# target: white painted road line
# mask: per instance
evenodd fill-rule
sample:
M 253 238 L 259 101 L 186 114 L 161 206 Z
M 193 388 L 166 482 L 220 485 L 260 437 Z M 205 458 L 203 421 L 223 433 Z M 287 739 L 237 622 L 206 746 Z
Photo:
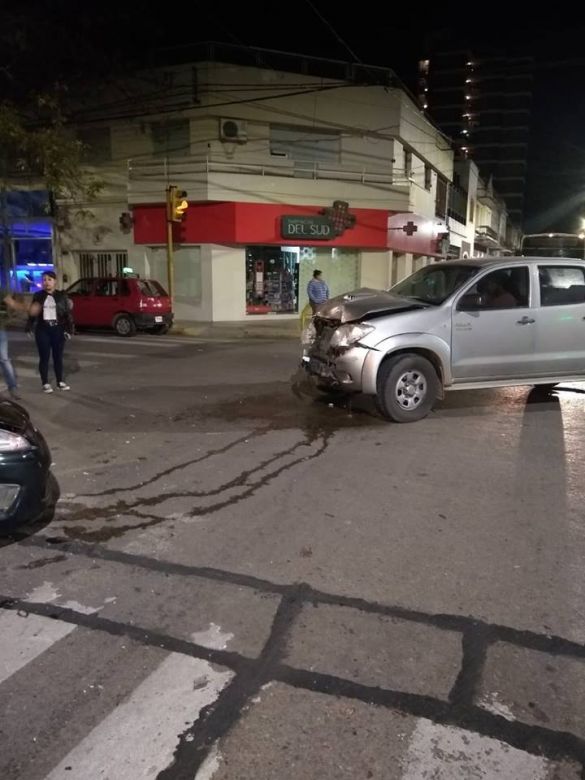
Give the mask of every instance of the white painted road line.
M 549 762 L 545 759 L 514 748 L 495 739 L 490 738 L 462 729 L 435 724 L 426 719 L 419 719 L 410 741 L 402 780 L 454 780 L 454 778 L 472 778 L 476 780 L 544 780 L 548 777 Z
M 62 621 L 27 613 L 3 609 L 0 613 L 0 684 L 74 630 L 77 626 Z M 59 591 L 49 582 L 45 582 L 28 594 L 25 600 L 43 603 L 59 603 Z M 101 607 L 84 606 L 76 602 L 66 602 L 59 605 L 87 614 L 96 613 Z
M 0 650 L 0 684 L 48 649 L 55 643 L 75 630 L 76 626 L 58 620 L 30 614 L 23 615 L 11 610 L 0 613 L 0 635 L 1 639 Z
M 94 729 L 47 775 L 46 780 L 73 780 L 77 778 L 117 780 L 154 780 L 160 772 L 171 763 L 180 736 L 197 717 L 202 708 L 213 702 L 232 677 L 232 672 L 218 672 L 206 661 L 174 653 L 166 658 L 157 669 L 136 688 L 128 700 L 120 705 Z

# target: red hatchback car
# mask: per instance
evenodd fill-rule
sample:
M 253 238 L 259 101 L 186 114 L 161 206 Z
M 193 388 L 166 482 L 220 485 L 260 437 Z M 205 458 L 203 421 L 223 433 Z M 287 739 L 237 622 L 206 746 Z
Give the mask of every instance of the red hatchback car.
M 166 333 L 172 325 L 173 317 L 171 301 L 165 290 L 157 281 L 127 277 L 121 278 L 106 277 L 102 278 L 82 278 L 65 290 L 73 305 L 73 319 L 77 327 L 113 328 L 119 336 L 133 336 L 138 329 L 161 334 Z

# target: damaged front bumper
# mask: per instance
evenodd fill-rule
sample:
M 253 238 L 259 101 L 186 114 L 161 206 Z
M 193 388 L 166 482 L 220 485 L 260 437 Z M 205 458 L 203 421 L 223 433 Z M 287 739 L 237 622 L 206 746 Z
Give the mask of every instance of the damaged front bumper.
M 362 373 L 365 360 L 369 350 L 365 347 L 355 346 L 337 355 L 321 355 L 308 352 L 302 356 L 301 364 L 308 376 L 320 387 L 342 388 L 350 392 L 360 392 L 362 388 Z

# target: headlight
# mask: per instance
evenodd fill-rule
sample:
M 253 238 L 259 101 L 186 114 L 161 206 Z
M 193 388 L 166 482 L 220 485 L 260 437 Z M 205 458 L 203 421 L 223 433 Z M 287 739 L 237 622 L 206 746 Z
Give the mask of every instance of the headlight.
M 330 343 L 330 347 L 337 348 L 346 348 L 359 341 L 375 329 L 372 325 L 359 324 L 347 324 L 337 328 L 332 337 Z
M 0 429 L 0 453 L 20 451 L 30 449 L 31 445 L 29 441 L 22 436 L 9 431 Z

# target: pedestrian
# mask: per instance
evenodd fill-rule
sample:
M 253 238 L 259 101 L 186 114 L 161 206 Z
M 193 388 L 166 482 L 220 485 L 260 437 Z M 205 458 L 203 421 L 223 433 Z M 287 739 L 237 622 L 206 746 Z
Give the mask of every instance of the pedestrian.
M 10 293 L 0 289 L 0 364 L 3 376 L 7 386 L 9 395 L 14 400 L 21 400 L 18 392 L 16 374 L 11 360 L 9 356 L 7 327 L 9 316 L 9 309 L 16 310 L 26 310 L 25 304 L 16 301 Z
M 322 277 L 322 271 L 316 269 L 313 273 L 313 277 L 309 282 L 307 288 L 307 292 L 311 309 L 314 315 L 317 311 L 318 307 L 323 303 L 329 299 L 329 289 L 327 284 Z
M 56 289 L 56 274 L 51 271 L 45 271 L 42 276 L 42 282 L 43 290 L 35 293 L 29 310 L 29 318 L 27 326 L 27 333 L 34 332 L 39 355 L 39 370 L 43 392 L 52 394 L 53 390 L 48 378 L 49 360 L 52 352 L 55 377 L 58 389 L 62 391 L 70 390 L 63 377 L 63 354 L 65 342 L 73 335 L 73 321 L 71 313 L 71 304 L 65 292 Z

